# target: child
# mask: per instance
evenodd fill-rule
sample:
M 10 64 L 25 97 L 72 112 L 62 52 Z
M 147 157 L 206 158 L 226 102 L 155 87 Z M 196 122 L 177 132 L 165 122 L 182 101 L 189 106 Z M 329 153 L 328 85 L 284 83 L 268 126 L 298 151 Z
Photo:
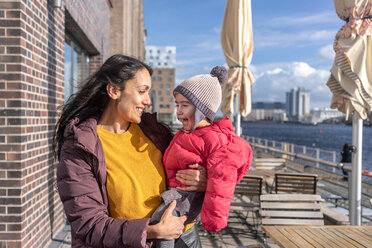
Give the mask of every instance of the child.
M 153 216 L 153 220 L 159 220 L 163 211 L 171 201 L 177 200 L 177 206 L 173 214 L 178 216 L 187 215 L 186 225 L 191 222 L 201 213 L 201 221 L 205 230 L 216 232 L 227 226 L 227 222 L 231 199 L 233 198 L 236 183 L 240 181 L 249 169 L 252 159 L 252 150 L 246 141 L 235 134 L 229 117 L 213 122 L 221 101 L 221 85 L 226 81 L 227 75 L 226 68 L 217 66 L 213 68 L 209 75 L 198 75 L 184 81 L 176 87 L 173 93 L 176 99 L 177 113 L 178 120 L 182 123 L 182 129 L 176 133 L 164 155 L 163 162 L 166 170 L 168 190 L 161 195 L 163 203 L 156 211 Z M 206 168 L 208 177 L 206 192 L 189 192 L 177 190 L 176 187 L 186 187 L 175 178 L 178 170 L 187 168 L 189 164 L 198 164 Z M 162 240 L 157 243 L 157 247 L 173 247 L 172 242 Z

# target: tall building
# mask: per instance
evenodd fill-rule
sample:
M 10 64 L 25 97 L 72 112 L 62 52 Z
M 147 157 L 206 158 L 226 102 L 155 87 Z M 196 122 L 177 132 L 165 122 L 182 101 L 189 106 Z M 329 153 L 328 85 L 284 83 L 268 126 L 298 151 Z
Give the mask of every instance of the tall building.
M 166 123 L 172 123 L 175 121 L 175 117 L 174 112 L 175 110 L 173 94 L 172 94 L 175 84 L 175 77 L 176 47 L 170 46 L 161 47 L 157 46 L 146 46 L 146 63 L 153 67 L 152 84 L 152 89 L 150 93 L 151 98 L 152 102 L 151 111 L 158 113 L 158 119 Z
M 110 41 L 110 31 L 121 37 L 130 50 L 135 49 L 131 55 L 144 59 L 144 48 L 137 44 L 143 44 L 145 31 L 143 26 L 142 1 L 134 0 L 119 1 L 101 0 L 78 1 L 74 0 L 9 0 L 0 2 L 1 39 L 0 50 L 0 167 L 0 247 L 47 247 L 66 223 L 66 217 L 56 187 L 56 173 L 57 163 L 54 159 L 52 146 L 54 129 L 59 113 L 60 107 L 86 77 L 97 69 L 112 51 L 125 52 L 120 46 Z M 109 26 L 112 15 L 124 16 L 128 22 L 125 29 Z M 120 7 L 121 2 L 125 2 L 126 6 Z
M 304 119 L 310 112 L 310 92 L 306 90 L 303 88 L 294 88 L 287 92 L 286 93 L 286 101 L 287 113 L 289 120 L 294 121 L 300 121 Z

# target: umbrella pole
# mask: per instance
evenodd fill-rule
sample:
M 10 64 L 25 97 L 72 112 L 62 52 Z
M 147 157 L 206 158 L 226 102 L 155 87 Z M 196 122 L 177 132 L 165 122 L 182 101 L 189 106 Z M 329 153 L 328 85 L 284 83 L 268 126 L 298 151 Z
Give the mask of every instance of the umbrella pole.
M 355 225 L 360 226 L 361 224 L 361 197 L 362 175 L 362 141 L 363 121 L 355 111 L 353 115 L 352 126 L 352 145 L 357 149 L 353 152 L 352 156 L 351 195 L 349 203 L 349 218 L 351 225 Z
M 241 122 L 240 105 L 240 92 L 239 92 L 236 97 L 236 110 L 235 127 L 235 133 L 239 136 L 241 136 Z

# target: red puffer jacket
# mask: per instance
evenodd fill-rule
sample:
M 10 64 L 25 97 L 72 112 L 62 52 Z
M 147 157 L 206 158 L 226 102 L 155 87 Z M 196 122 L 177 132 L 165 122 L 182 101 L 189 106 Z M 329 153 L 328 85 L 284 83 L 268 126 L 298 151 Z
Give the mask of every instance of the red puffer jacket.
M 167 149 L 163 158 L 164 165 L 166 169 L 167 179 L 169 187 L 186 187 L 176 179 L 176 174 L 178 170 L 187 168 L 188 165 L 197 163 L 206 168 L 208 175 L 207 187 L 201 213 L 201 219 L 203 226 L 206 230 L 216 232 L 227 226 L 227 222 L 230 205 L 233 196 L 236 183 L 239 182 L 249 169 L 252 161 L 252 151 L 250 145 L 243 139 L 234 133 L 230 119 L 227 117 L 223 119 L 215 122 L 208 126 L 196 129 L 192 133 L 188 134 L 181 131 L 177 132 L 170 145 Z

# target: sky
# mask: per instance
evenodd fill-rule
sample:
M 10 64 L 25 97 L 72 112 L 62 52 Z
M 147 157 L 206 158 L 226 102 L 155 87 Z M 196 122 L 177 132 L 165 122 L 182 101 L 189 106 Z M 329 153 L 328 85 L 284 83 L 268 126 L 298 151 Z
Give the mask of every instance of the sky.
M 302 87 L 310 91 L 311 108 L 324 108 L 329 107 L 331 99 L 331 92 L 326 85 L 334 59 L 333 43 L 335 35 L 344 23 L 336 14 L 333 0 L 287 0 L 283 1 L 275 0 L 251 0 L 253 35 L 253 57 L 249 68 L 255 78 L 255 82 L 252 86 L 252 102 L 262 101 L 269 102 L 277 101 L 285 102 L 285 93 L 295 87 Z M 193 75 L 209 73 L 212 68 L 217 65 L 227 66 L 221 46 L 220 37 L 222 23 L 226 4 L 226 0 L 143 0 L 145 29 L 147 30 L 146 45 L 159 46 L 176 46 L 176 85 Z

